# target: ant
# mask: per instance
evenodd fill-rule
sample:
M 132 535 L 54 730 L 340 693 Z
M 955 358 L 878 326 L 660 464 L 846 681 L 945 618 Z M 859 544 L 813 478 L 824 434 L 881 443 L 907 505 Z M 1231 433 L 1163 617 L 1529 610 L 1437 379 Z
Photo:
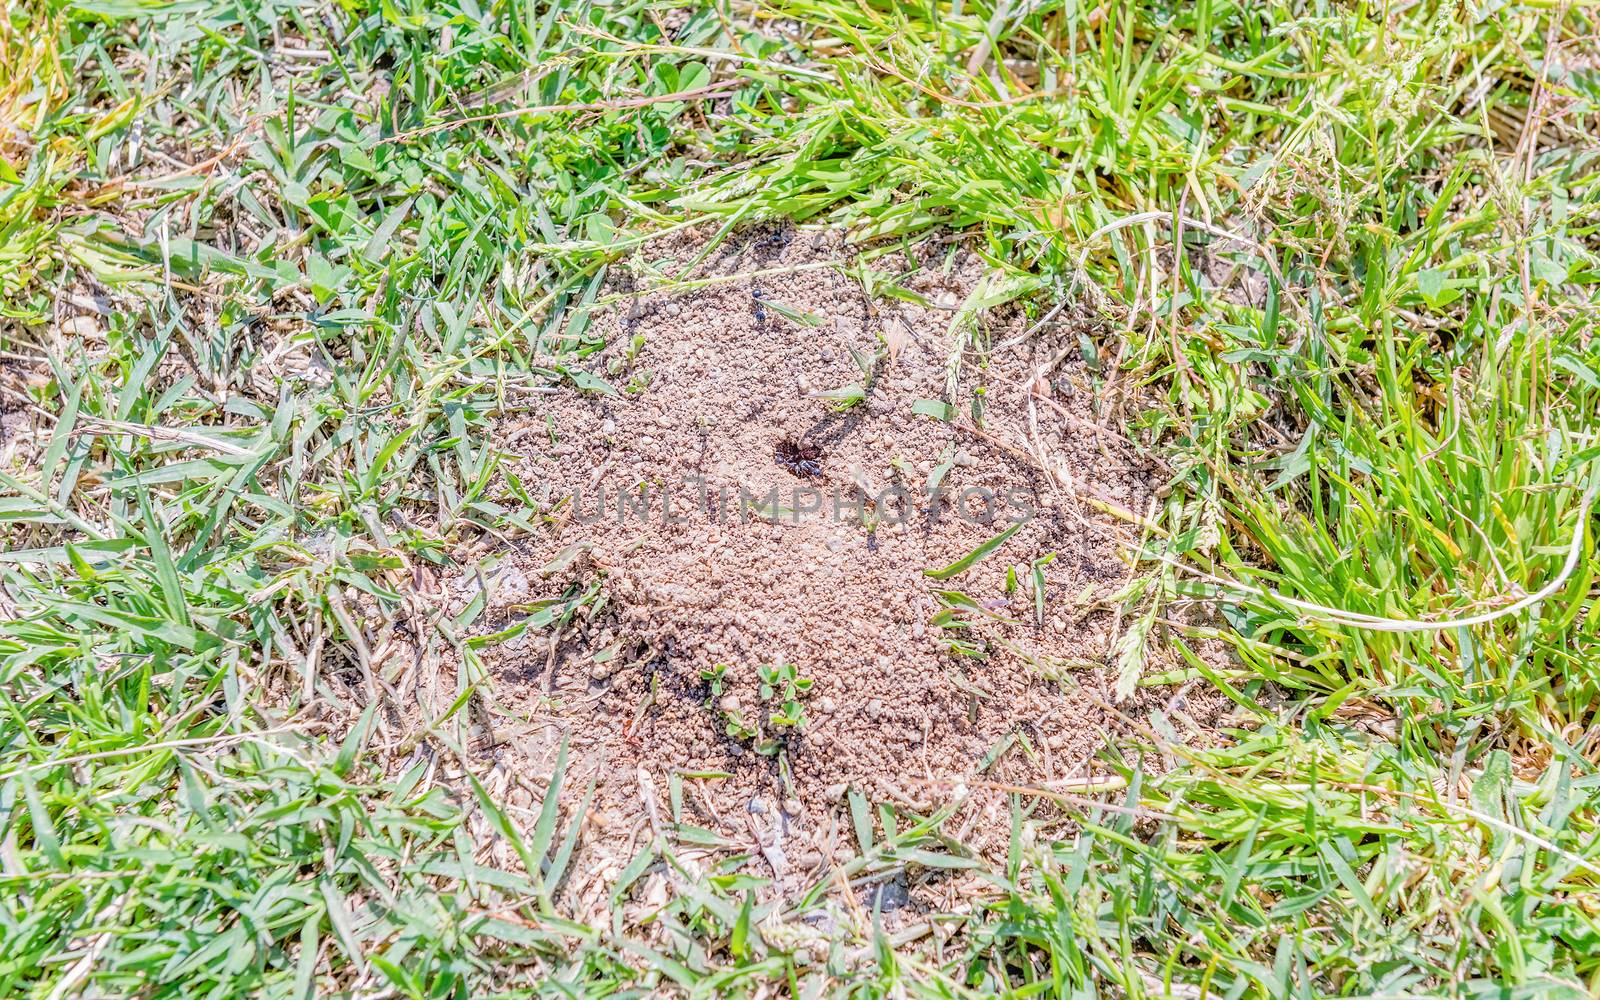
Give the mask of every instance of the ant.
M 801 443 L 785 439 L 776 445 L 774 451 L 774 462 L 799 478 L 815 478 L 821 474 L 822 449 L 818 445 Z

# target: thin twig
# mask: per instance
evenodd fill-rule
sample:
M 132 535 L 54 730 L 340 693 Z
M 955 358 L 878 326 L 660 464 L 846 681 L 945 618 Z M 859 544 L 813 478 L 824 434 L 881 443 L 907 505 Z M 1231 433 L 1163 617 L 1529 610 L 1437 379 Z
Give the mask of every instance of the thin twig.
M 156 425 L 145 425 L 115 420 L 91 417 L 82 419 L 79 426 L 73 430 L 74 435 L 102 433 L 126 434 L 148 438 L 153 441 L 162 440 L 186 444 L 194 447 L 212 450 L 237 457 L 255 457 L 258 452 L 224 440 L 212 438 L 198 433 Z
M 1166 220 L 1183 227 L 1200 230 L 1221 238 L 1240 243 L 1252 249 L 1263 259 L 1280 288 L 1288 290 L 1283 274 L 1265 246 L 1250 238 L 1186 215 L 1164 211 L 1148 211 L 1118 218 L 1096 229 L 1084 241 L 1075 264 L 1073 282 L 1062 294 L 1061 300 L 1039 320 L 1020 335 L 999 345 L 995 350 L 1003 351 L 1025 342 L 1055 318 L 1070 301 L 1069 297 L 1086 277 L 1087 258 L 1097 240 L 1102 237 L 1118 230 L 1155 221 Z
M 379 140 L 376 145 L 383 145 L 400 142 L 476 123 L 512 118 L 525 115 L 619 110 L 694 99 L 722 92 L 744 84 L 746 80 L 736 77 L 697 88 L 664 94 L 610 101 L 521 107 L 437 123 L 401 133 Z
M 1554 578 L 1538 590 L 1502 608 L 1472 616 L 1431 621 L 1389 618 L 1331 607 L 1288 597 L 1275 590 L 1261 588 L 1218 576 L 1188 565 L 1167 555 L 1157 556 L 1158 560 L 1220 587 L 1277 601 L 1285 605 L 1314 615 L 1331 624 L 1377 632 L 1406 633 L 1438 631 L 1482 625 L 1517 613 L 1548 598 L 1564 586 L 1582 559 L 1586 524 L 1600 483 L 1598 479 L 1584 494 L 1563 566 Z
M 162 750 L 255 741 L 262 742 L 277 749 L 282 749 L 260 738 L 269 735 L 298 731 L 298 726 L 281 726 L 255 732 L 226 734 L 210 737 L 178 739 L 111 750 L 87 753 L 31 764 L 0 773 L 0 781 L 8 780 L 21 774 L 38 772 L 95 760 L 134 755 Z

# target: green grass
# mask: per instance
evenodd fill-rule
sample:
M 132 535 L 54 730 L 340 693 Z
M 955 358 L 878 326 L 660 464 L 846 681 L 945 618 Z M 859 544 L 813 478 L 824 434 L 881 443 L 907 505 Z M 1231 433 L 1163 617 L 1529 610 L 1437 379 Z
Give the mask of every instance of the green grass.
M 491 995 L 845 990 L 865 995 L 1586 996 L 1600 988 L 1600 631 L 1592 497 L 1599 454 L 1600 28 L 1589 4 L 899 4 L 812 0 L 766 5 L 450 3 L 20 0 L 0 20 L 0 343 L 9 464 L 0 483 L 0 993 L 7 995 Z M 994 270 L 955 318 L 967 348 L 995 350 L 984 315 L 1002 303 L 1089 319 L 1084 348 L 1109 383 L 1144 387 L 1132 428 L 1176 470 L 1117 649 L 1124 684 L 1147 683 L 1146 650 L 1215 635 L 1237 651 L 1237 671 L 1187 661 L 1260 719 L 1219 749 L 1166 748 L 1177 766 L 1152 776 L 1129 747 L 1105 751 L 1124 788 L 1063 799 L 1083 832 L 1057 844 L 1027 824 L 1035 795 L 1018 791 L 1012 855 L 990 871 L 929 818 L 853 800 L 859 881 L 975 872 L 993 892 L 893 935 L 825 891 L 760 905 L 736 859 L 688 878 L 671 834 L 644 847 L 602 919 L 575 913 L 564 891 L 584 788 L 558 778 L 533 812 L 514 810 L 472 742 L 470 706 L 493 706 L 466 627 L 412 595 L 414 579 L 480 538 L 537 530 L 524 486 L 504 477 L 486 429 L 604 346 L 588 323 L 609 266 L 670 282 L 651 261 L 650 235 L 697 220 L 733 226 L 778 217 L 844 226 L 865 251 L 858 274 L 881 294 L 903 294 L 875 251 L 939 230 L 964 232 Z M 418 733 L 393 718 L 450 655 L 463 658 L 453 710 Z M 1194 600 L 1218 609 L 1213 628 L 1176 625 L 1167 609 Z M 378 655 L 399 639 L 415 645 L 416 671 Z M 646 883 L 675 887 L 641 924 Z M 574 611 L 581 593 L 546 608 L 536 626 Z

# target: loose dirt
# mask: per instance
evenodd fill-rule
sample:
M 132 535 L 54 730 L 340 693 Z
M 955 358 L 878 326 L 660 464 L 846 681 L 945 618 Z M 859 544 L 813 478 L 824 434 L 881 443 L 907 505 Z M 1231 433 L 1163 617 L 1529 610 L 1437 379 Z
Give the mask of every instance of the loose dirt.
M 1053 330 L 985 356 L 970 344 L 1000 345 L 1025 330 L 1022 316 L 989 317 L 972 338 L 959 310 L 986 270 L 976 255 L 940 242 L 862 261 L 834 236 L 770 228 L 740 231 L 707 253 L 705 232 L 647 248 L 630 270 L 618 265 L 583 336 L 608 345 L 568 370 L 569 382 L 499 428 L 514 474 L 541 509 L 534 533 L 499 552 L 493 565 L 446 582 L 455 610 L 485 592 L 479 634 L 518 628 L 529 615 L 577 606 L 563 625 L 527 629 L 482 650 L 498 704 L 528 724 L 504 729 L 500 752 L 511 772 L 547 770 L 560 739 L 569 740 L 575 769 L 597 779 L 596 827 L 631 831 L 676 820 L 761 852 L 778 874 L 809 869 L 841 850 L 845 789 L 917 811 L 952 802 L 975 850 L 1002 850 L 1011 825 L 1004 784 L 1092 783 L 1106 772 L 1094 759 L 1108 740 L 1156 714 L 1168 739 L 1203 739 L 1222 708 L 1212 694 L 1184 689 L 1142 690 L 1115 707 L 1109 662 L 1128 557 L 1161 479 L 1115 425 L 1105 426 L 1077 331 Z M 762 672 L 781 663 L 811 682 L 798 728 L 772 724 L 785 702 L 782 681 L 763 699 Z M 896 281 L 903 295 L 868 297 L 851 268 Z M 1007 530 L 1005 540 L 966 570 L 930 578 Z M 678 290 L 633 293 L 666 277 L 679 278 Z

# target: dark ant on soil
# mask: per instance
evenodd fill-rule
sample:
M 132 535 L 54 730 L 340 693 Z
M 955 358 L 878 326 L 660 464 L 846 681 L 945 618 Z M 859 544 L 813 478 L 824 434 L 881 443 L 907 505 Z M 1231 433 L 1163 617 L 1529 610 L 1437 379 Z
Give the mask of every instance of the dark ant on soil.
M 776 445 L 774 451 L 774 462 L 799 478 L 815 478 L 821 474 L 822 449 L 814 444 L 800 443 L 786 439 Z

